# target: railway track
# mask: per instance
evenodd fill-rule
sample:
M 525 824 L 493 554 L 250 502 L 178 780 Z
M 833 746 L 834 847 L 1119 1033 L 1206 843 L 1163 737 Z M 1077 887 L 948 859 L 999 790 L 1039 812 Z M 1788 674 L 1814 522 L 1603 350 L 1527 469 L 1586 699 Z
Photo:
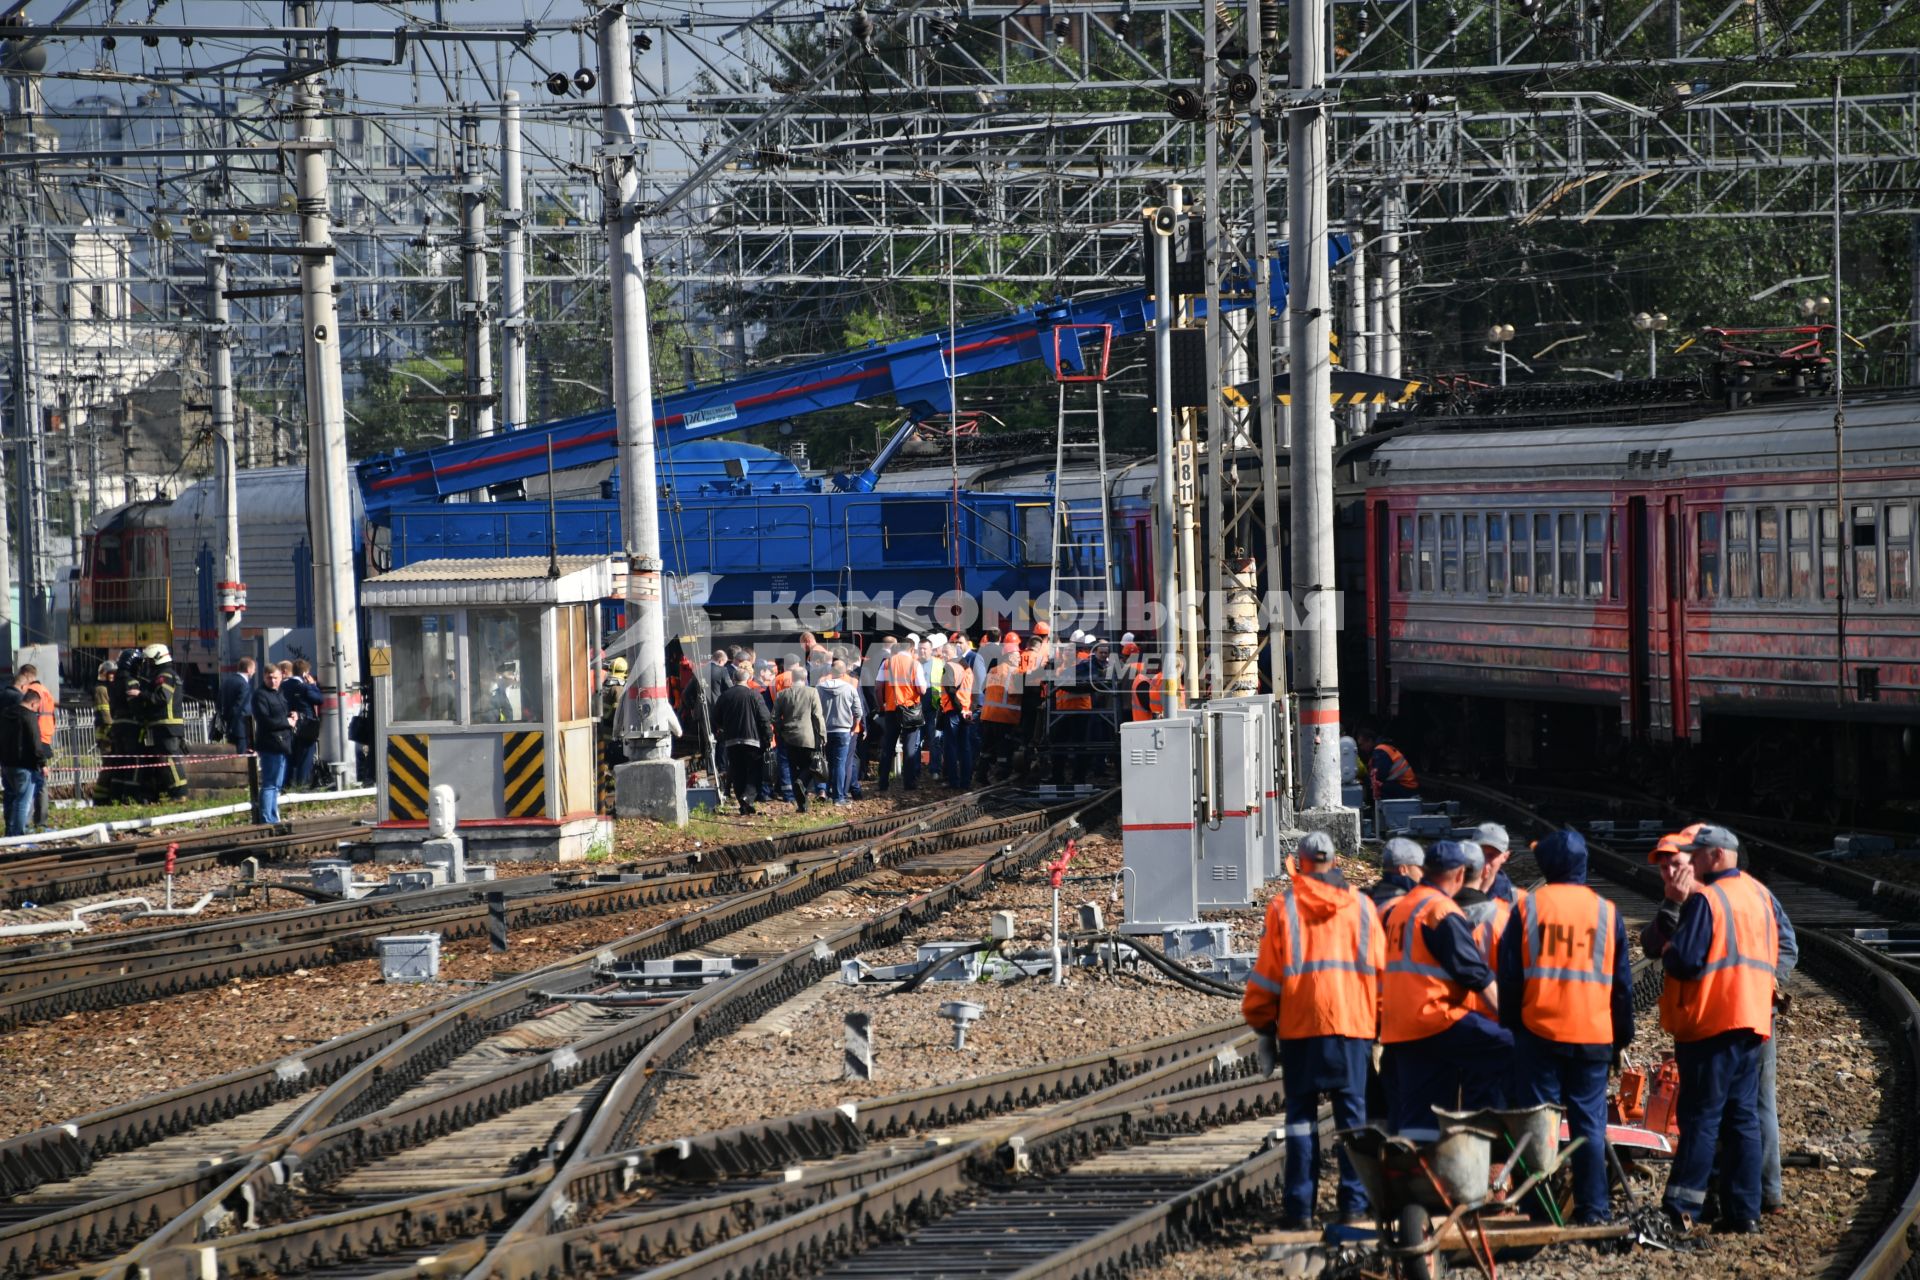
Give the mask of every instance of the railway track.
M 985 813 L 980 795 L 908 812 L 891 832 L 843 843 L 830 858 L 811 859 L 783 880 L 742 892 L 567 961 L 369 1030 L 358 1043 L 322 1046 L 332 1079 L 319 1088 L 299 1069 L 241 1073 L 193 1099 L 177 1096 L 165 1114 L 101 1116 L 93 1129 L 41 1131 L 39 1142 L 10 1144 L 11 1175 L 34 1186 L 4 1207 L 11 1221 L 0 1227 L 0 1274 L 24 1275 L 54 1267 L 92 1264 L 102 1274 L 151 1265 L 157 1255 L 212 1234 L 406 1199 L 406 1178 L 425 1175 L 430 1189 L 448 1185 L 443 1156 L 493 1159 L 507 1150 L 535 1169 L 570 1147 L 596 1102 L 614 1091 L 621 1068 L 641 1056 L 651 1063 L 696 1003 L 706 1017 L 730 1007 L 738 1013 L 806 985 L 832 964 L 833 950 L 812 943 L 730 982 L 653 1007 L 572 999 L 607 991 L 595 968 L 604 961 L 671 955 L 734 941 L 747 929 L 762 934 L 785 913 L 907 857 L 969 844 L 980 846 L 982 867 L 939 891 L 913 897 L 866 924 L 832 935 L 837 946 L 864 949 L 985 884 L 992 862 L 1060 824 L 1044 812 Z M 217 1116 L 216 1100 L 250 1118 L 248 1132 L 221 1131 L 212 1149 L 192 1130 L 58 1181 L 44 1174 L 72 1168 L 76 1155 L 132 1133 L 158 1133 L 195 1108 Z M 409 1173 L 409 1153 L 451 1135 L 460 1140 Z M 704 1000 L 716 990 L 738 991 L 729 1001 Z M 495 1160 L 494 1175 L 515 1173 Z
M 236 865 L 247 857 L 261 857 L 263 861 L 294 861 L 329 853 L 359 830 L 354 824 L 329 818 L 302 822 L 222 828 L 204 832 L 118 841 L 102 845 L 73 844 L 12 851 L 0 857 L 0 907 L 16 908 L 28 903 L 44 905 L 156 883 L 165 876 L 169 848 L 174 849 L 176 873 L 220 865 Z

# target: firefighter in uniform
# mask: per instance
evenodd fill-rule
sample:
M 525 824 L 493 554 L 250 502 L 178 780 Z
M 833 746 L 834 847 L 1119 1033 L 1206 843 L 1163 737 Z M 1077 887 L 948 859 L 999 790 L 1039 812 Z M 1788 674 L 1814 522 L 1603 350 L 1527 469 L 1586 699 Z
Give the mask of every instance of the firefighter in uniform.
M 97 746 L 103 751 L 109 741 L 113 715 L 112 703 L 113 699 L 112 691 L 117 671 L 116 665 L 111 661 L 104 661 L 98 666 L 92 692 L 93 698 L 95 737 Z
M 185 744 L 181 681 L 167 646 L 156 643 L 147 646 L 143 652 L 148 668 L 136 709 L 144 733 L 144 745 L 153 759 L 150 764 L 147 789 L 154 798 L 179 799 L 187 794 L 187 781 L 177 761 L 185 752 Z
M 1659 916 L 1641 935 L 1648 954 L 1661 960 L 1666 975 L 1660 1003 L 1662 1026 L 1672 1034 L 1681 1081 L 1675 1105 L 1680 1135 L 1662 1207 L 1685 1227 L 1703 1216 L 1718 1140 L 1726 1142 L 1719 1161 L 1724 1180 L 1721 1229 L 1736 1233 L 1758 1232 L 1761 1211 L 1763 1134 L 1757 1105 L 1764 1043 L 1771 1037 L 1782 925 L 1776 902 L 1764 886 L 1738 869 L 1738 839 L 1723 827 L 1706 824 L 1682 850 L 1688 857 L 1672 857 L 1660 866 L 1666 899 L 1681 906 L 1673 932 Z
M 1323 1095 L 1331 1102 L 1336 1129 L 1356 1129 L 1364 1123 L 1367 1069 L 1377 1025 L 1378 979 L 1385 961 L 1384 936 L 1370 903 L 1346 883 L 1336 863 L 1334 845 L 1324 832 L 1311 832 L 1297 844 L 1288 891 L 1270 901 L 1258 956 L 1243 997 L 1243 1019 L 1260 1035 L 1263 1064 L 1277 1058 L 1284 1076 L 1286 1164 L 1283 1212 L 1289 1228 L 1307 1227 L 1314 1217 L 1318 1160 L 1317 1113 Z M 1337 1211 L 1342 1221 L 1363 1217 L 1370 1208 L 1366 1192 L 1342 1150 Z
M 1383 920 L 1387 960 L 1381 979 L 1383 1073 L 1390 1130 L 1415 1141 L 1434 1141 L 1440 1136 L 1433 1108 L 1470 1110 L 1500 1105 L 1513 1041 L 1510 1033 L 1472 1006 L 1471 997 L 1477 993 L 1497 1011 L 1495 978 L 1475 946 L 1465 915 L 1450 896 L 1464 884 L 1466 865 L 1463 849 L 1453 841 L 1443 839 L 1426 851 L 1423 880 L 1386 909 Z
M 114 666 L 114 677 L 107 687 L 109 714 L 107 735 L 101 746 L 103 769 L 93 791 L 97 803 L 137 796 L 141 789 L 134 758 L 141 753 L 141 726 L 135 712 L 134 702 L 141 680 L 143 659 L 138 651 L 130 649 L 123 652 Z
M 1524 1107 L 1547 1103 L 1563 1107 L 1571 1137 L 1584 1141 L 1572 1157 L 1575 1224 L 1595 1225 L 1611 1219 L 1605 1144 L 1609 1061 L 1633 1039 L 1632 978 L 1625 923 L 1618 909 L 1586 885 L 1588 848 L 1577 831 L 1554 832 L 1540 841 L 1534 852 L 1545 884 L 1532 891 L 1497 944 L 1501 1019 L 1513 1034 L 1515 1046 L 1510 1105 Z

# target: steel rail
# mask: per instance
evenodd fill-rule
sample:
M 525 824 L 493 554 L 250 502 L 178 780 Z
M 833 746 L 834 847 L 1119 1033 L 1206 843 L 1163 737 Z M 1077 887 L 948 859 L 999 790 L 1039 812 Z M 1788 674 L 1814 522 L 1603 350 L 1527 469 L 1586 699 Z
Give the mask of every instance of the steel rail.
M 175 872 L 193 870 L 222 863 L 234 863 L 265 850 L 274 850 L 278 858 L 291 858 L 337 847 L 340 841 L 358 832 L 355 826 L 324 821 L 317 823 L 219 830 L 171 839 L 145 839 L 129 842 L 134 848 L 109 845 L 51 855 L 53 860 L 37 859 L 0 867 L 0 901 L 12 908 L 29 901 L 42 905 L 156 883 L 165 877 L 167 848 L 176 844 Z
M 337 1078 L 299 1113 L 276 1138 L 188 1178 L 178 1178 L 0 1231 L 0 1249 L 12 1249 L 5 1269 L 71 1262 L 131 1242 L 126 1254 L 87 1268 L 87 1274 L 133 1273 L 145 1259 L 181 1240 L 256 1216 L 264 1204 L 285 1201 L 288 1181 L 300 1170 L 300 1155 L 318 1156 L 322 1168 L 341 1170 L 351 1166 L 353 1121 L 380 1122 L 379 1112 L 420 1078 L 472 1046 L 492 1030 L 510 1024 L 541 1006 L 535 992 L 578 990 L 590 985 L 596 959 L 671 954 L 803 902 L 862 871 L 876 842 L 852 845 L 840 858 L 792 877 L 500 984 L 446 1006 Z M 933 843 L 973 827 L 952 820 L 979 807 L 980 795 L 907 811 L 891 829 L 888 842 L 916 848 L 938 826 Z M 437 1113 L 409 1106 L 413 1135 L 457 1128 L 478 1118 L 471 1086 L 439 1095 Z M 516 1082 L 494 1077 L 490 1084 L 507 1087 L 507 1101 Z M 550 1093 L 557 1080 L 540 1088 L 539 1097 Z

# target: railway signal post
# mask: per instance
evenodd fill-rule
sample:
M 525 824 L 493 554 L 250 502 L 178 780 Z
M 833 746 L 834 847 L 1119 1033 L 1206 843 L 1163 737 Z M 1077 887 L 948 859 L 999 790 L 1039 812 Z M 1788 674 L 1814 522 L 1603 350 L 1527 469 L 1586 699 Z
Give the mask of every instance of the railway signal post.
M 630 625 L 637 640 L 636 674 L 629 687 L 636 714 L 619 721 L 630 740 L 627 762 L 616 769 L 616 813 L 687 824 L 685 775 L 682 763 L 672 757 L 665 663 L 663 573 L 658 518 L 655 433 L 637 164 L 640 142 L 635 117 L 630 26 L 622 2 L 602 8 L 597 21 L 603 109 L 605 212 L 609 225 L 613 374 Z

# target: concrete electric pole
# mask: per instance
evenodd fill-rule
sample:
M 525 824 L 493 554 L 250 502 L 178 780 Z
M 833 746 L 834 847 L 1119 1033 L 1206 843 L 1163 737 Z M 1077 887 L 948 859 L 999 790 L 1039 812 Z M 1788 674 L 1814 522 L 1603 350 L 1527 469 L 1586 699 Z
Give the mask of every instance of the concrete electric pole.
M 294 92 L 296 194 L 302 232 L 299 250 L 308 428 L 307 469 L 310 508 L 316 543 L 313 550 L 316 668 L 326 707 L 320 748 L 321 760 L 342 766 L 354 759 L 346 723 L 360 709 L 359 636 L 353 561 L 352 475 L 348 460 L 329 195 L 328 138 L 317 71 L 298 80 Z M 306 26 L 311 18 L 311 4 L 294 5 L 295 26 Z M 310 42 L 299 50 L 303 60 L 316 56 Z
M 208 332 L 211 416 L 216 438 L 217 469 L 221 492 L 221 578 L 216 587 L 221 620 L 220 666 L 223 673 L 235 670 L 242 654 L 240 628 L 246 605 L 246 589 L 241 575 L 237 491 L 236 419 L 233 374 L 228 259 L 217 240 L 207 254 L 210 323 Z
M 527 333 L 525 265 L 525 199 L 522 144 L 522 112 L 519 93 L 509 90 L 504 93 L 501 122 L 501 180 L 503 192 L 501 215 L 502 360 L 504 389 L 501 430 L 509 432 L 527 427 Z
M 465 344 L 465 401 L 470 439 L 494 434 L 492 355 L 487 263 L 486 216 L 487 186 L 479 159 L 479 127 L 477 118 L 468 114 L 461 118 L 462 171 L 459 190 L 463 276 L 463 295 L 461 306 Z M 479 500 L 486 498 L 483 490 L 474 496 Z
M 663 574 L 658 517 L 655 432 L 642 229 L 638 199 L 638 148 L 630 29 L 623 2 L 605 5 L 596 19 L 603 107 L 603 176 L 609 237 L 613 374 L 630 634 L 638 641 L 630 689 L 634 714 L 621 718 L 629 735 L 628 762 L 616 770 L 616 811 L 623 816 L 644 816 L 685 826 L 687 816 L 683 765 L 672 757 L 665 664 Z
M 1301 615 L 1295 643 L 1295 687 L 1302 786 L 1300 821 L 1308 828 L 1328 829 L 1342 849 L 1358 849 L 1357 813 L 1342 808 L 1339 693 L 1336 645 L 1340 620 L 1334 549 L 1330 335 L 1331 307 L 1328 256 L 1328 141 L 1325 93 L 1325 5 L 1296 3 L 1290 10 L 1291 37 L 1289 127 L 1290 286 L 1287 303 L 1291 335 L 1291 486 L 1294 533 L 1292 584 Z

